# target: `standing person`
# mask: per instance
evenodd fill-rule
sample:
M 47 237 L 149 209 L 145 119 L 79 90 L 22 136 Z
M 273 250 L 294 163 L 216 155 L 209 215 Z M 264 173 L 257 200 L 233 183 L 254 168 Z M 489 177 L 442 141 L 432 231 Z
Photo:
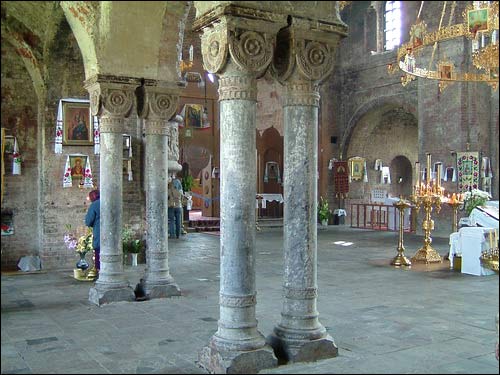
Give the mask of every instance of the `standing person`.
M 174 238 L 174 223 L 175 225 L 175 238 L 179 238 L 181 233 L 181 229 L 182 207 L 182 198 L 183 196 L 182 185 L 179 179 L 175 177 L 169 185 L 168 192 L 168 208 L 169 230 L 169 238 Z
M 89 198 L 92 203 L 90 205 L 87 212 L 85 219 L 85 225 L 93 228 L 93 246 L 95 253 L 95 267 L 98 271 L 100 268 L 100 195 L 99 190 L 92 190 L 89 194 Z

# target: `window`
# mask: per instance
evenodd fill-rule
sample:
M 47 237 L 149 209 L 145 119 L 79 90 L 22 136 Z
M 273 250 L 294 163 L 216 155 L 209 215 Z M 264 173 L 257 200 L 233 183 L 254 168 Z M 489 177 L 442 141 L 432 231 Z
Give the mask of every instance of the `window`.
M 387 1 L 385 4 L 385 50 L 391 50 L 400 45 L 401 39 L 401 12 L 400 1 Z

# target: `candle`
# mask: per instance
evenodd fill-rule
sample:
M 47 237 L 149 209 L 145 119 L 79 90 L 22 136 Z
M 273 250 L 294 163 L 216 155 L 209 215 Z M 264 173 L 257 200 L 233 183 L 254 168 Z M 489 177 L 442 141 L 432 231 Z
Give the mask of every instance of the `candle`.
M 415 173 L 416 185 L 419 186 L 420 184 L 420 164 L 417 160 L 415 163 Z
M 427 153 L 427 170 L 426 175 L 427 173 L 426 180 L 427 184 L 429 184 L 431 180 L 431 154 L 429 153 Z
M 194 49 L 193 45 L 190 45 L 189 50 L 189 61 L 191 61 L 192 63 L 194 56 Z
M 441 185 L 441 178 L 442 168 L 442 164 L 443 163 L 439 162 L 437 164 L 437 174 L 436 178 L 437 184 L 438 189 L 440 189 Z
M 493 234 L 490 230 L 489 235 L 490 249 L 494 248 L 493 247 Z

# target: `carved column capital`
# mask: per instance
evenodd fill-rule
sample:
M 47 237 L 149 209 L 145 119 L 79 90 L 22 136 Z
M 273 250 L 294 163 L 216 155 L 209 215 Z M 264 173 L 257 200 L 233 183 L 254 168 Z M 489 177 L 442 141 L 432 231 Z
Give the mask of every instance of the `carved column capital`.
M 195 29 L 202 31 L 201 38 L 202 53 L 205 69 L 212 73 L 220 73 L 225 69 L 229 56 L 242 72 L 249 72 L 258 76 L 263 75 L 272 61 L 275 42 L 275 36 L 279 28 L 283 26 L 283 17 L 273 17 L 272 13 L 261 12 L 247 8 L 231 7 L 224 9 L 224 13 L 211 15 L 208 20 L 202 19 L 196 21 Z
M 85 82 L 85 88 L 89 91 L 91 111 L 92 115 L 103 116 L 103 115 L 115 117 L 124 118 L 129 116 L 133 107 L 134 99 L 134 93 L 135 85 L 129 82 L 119 82 L 118 77 L 110 78 L 104 78 L 96 76 L 90 79 Z
M 344 26 L 338 25 L 328 24 L 317 21 L 308 20 L 292 17 L 289 26 L 281 30 L 277 36 L 277 45 L 271 69 L 272 74 L 281 82 L 284 83 L 291 78 L 297 80 L 305 80 L 319 83 L 326 79 L 333 72 L 335 51 L 342 37 L 346 35 Z
M 179 100 L 179 93 L 178 89 L 167 87 L 150 86 L 146 85 L 140 87 L 136 90 L 136 94 L 138 106 L 138 114 L 141 118 L 150 119 L 158 118 L 166 121 L 171 119 L 175 115 Z

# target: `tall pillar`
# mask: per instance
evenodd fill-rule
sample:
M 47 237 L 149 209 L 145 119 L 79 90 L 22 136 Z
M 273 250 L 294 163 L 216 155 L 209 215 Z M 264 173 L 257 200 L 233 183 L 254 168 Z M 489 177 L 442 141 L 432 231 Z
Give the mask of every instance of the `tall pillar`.
M 122 225 L 122 199 L 123 181 L 122 177 L 124 120 L 130 113 L 133 107 L 134 87 L 126 83 L 119 83 L 119 77 L 95 77 L 86 81 L 85 85 L 90 94 L 91 114 L 100 116 L 100 221 L 101 229 L 100 266 L 99 277 L 89 292 L 89 302 L 99 305 L 119 301 L 130 301 L 134 299 L 134 294 L 123 272 Z
M 281 320 L 268 339 L 280 361 L 293 362 L 310 361 L 337 356 L 338 350 L 333 339 L 319 321 L 317 307 L 317 185 L 318 153 L 318 130 L 319 84 L 332 72 L 335 47 L 340 39 L 327 24 L 323 31 L 320 24 L 314 24 L 317 31 L 313 32 L 309 21 L 292 19 L 289 27 L 280 30 L 277 39 L 277 48 L 273 65 L 273 73 L 286 87 L 283 105 L 284 119 L 284 280 L 283 290 L 284 297 Z
M 256 316 L 255 250 L 255 232 L 256 162 L 255 158 L 256 142 L 256 123 L 257 77 L 264 73 L 272 59 L 273 43 L 272 33 L 267 33 L 271 24 L 261 21 L 247 19 L 243 29 L 236 26 L 238 22 L 230 15 L 222 15 L 215 23 L 203 29 L 202 42 L 202 51 L 205 67 L 208 71 L 219 74 L 221 195 L 220 283 L 220 315 L 217 332 L 213 335 L 208 345 L 199 354 L 199 364 L 212 373 L 257 373 L 262 369 L 277 366 L 277 360 L 271 347 L 266 344 L 264 336 L 258 331 Z
M 147 222 L 146 249 L 145 292 L 151 298 L 161 298 L 181 295 L 181 291 L 170 274 L 168 262 L 168 242 L 167 238 L 168 228 L 168 190 L 169 140 L 171 124 L 168 120 L 175 114 L 179 97 L 177 93 L 163 87 L 151 87 L 145 86 L 144 107 L 140 109 L 140 116 L 145 117 L 146 153 L 145 159 L 146 189 L 146 218 Z
M 376 12 L 376 25 L 377 45 L 376 52 L 384 52 L 385 38 L 385 1 L 372 1 L 372 5 Z

